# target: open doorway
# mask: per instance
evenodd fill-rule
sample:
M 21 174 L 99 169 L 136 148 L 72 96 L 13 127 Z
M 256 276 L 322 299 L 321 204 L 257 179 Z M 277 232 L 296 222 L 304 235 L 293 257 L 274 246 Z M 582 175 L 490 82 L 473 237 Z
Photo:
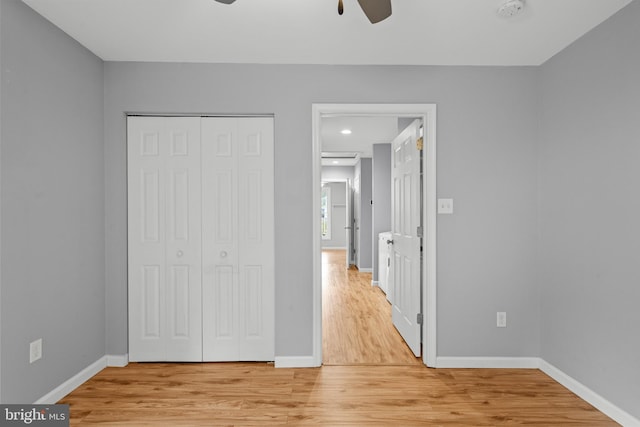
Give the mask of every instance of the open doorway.
M 350 167 L 342 165 L 337 168 L 337 174 L 326 174 L 322 179 L 320 208 L 321 212 L 321 236 L 322 250 L 339 250 L 343 252 L 342 263 L 346 269 L 355 263 L 353 255 L 355 251 L 353 233 L 355 228 L 354 224 L 353 203 L 353 176 Z M 335 160 L 329 161 L 335 169 Z
M 313 313 L 314 325 L 314 364 L 319 365 L 323 364 L 322 347 L 322 268 L 322 250 L 320 228 L 321 157 L 322 147 L 321 126 L 323 118 L 333 117 L 341 115 L 404 118 L 419 117 L 425 125 L 424 140 L 424 176 L 423 197 L 424 205 L 422 209 L 424 231 L 428 237 L 424 240 L 424 250 L 422 276 L 422 287 L 419 298 L 423 301 L 421 314 L 425 320 L 421 333 L 423 345 L 422 361 L 429 366 L 435 366 L 436 343 L 435 312 L 435 154 L 435 105 L 424 104 L 313 104 L 313 176 L 314 226 L 313 234 L 314 254 L 314 309 Z M 359 278 L 360 281 L 371 287 L 371 280 Z M 326 254 L 325 259 L 328 259 L 330 254 Z M 373 347 L 369 351 L 376 351 Z
M 416 358 L 393 325 L 391 319 L 391 306 L 380 288 L 371 284 L 371 273 L 360 271 L 353 265 L 346 269 L 343 263 L 345 253 L 344 249 L 322 249 L 323 351 L 323 365 L 415 365 L 420 363 L 420 359 Z
M 392 143 L 411 120 L 393 116 L 379 117 L 340 115 L 322 118 L 321 224 L 322 256 L 323 365 L 414 365 L 421 362 L 419 350 L 415 355 L 394 325 L 392 314 L 401 312 L 397 306 L 392 311 L 391 294 L 380 285 L 380 264 L 388 265 L 389 257 L 379 263 L 378 232 L 392 232 Z M 420 216 L 419 211 L 413 212 L 415 224 L 419 222 Z M 344 260 L 351 255 L 351 262 L 345 265 Z M 419 198 L 419 186 L 413 189 Z M 414 300 L 419 303 L 419 289 Z M 355 245 L 347 245 L 352 239 Z

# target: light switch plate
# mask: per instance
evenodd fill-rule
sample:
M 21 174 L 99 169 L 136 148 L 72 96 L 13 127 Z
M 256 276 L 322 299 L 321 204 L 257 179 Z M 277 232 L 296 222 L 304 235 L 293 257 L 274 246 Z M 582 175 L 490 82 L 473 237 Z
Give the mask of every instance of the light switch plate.
M 453 199 L 438 199 L 438 204 L 437 202 L 438 210 L 438 214 L 452 214 L 453 212 Z
M 506 327 L 507 325 L 507 323 L 506 312 L 497 312 L 497 327 Z
M 38 360 L 42 358 L 42 339 L 40 338 L 30 343 L 29 362 L 29 363 L 33 363 Z

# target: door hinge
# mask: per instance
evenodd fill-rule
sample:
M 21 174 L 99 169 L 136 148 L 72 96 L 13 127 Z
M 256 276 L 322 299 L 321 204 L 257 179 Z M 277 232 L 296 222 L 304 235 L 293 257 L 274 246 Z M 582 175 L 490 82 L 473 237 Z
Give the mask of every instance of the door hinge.
M 418 324 L 422 325 L 423 323 L 423 315 L 422 313 L 418 313 L 417 316 L 417 324 Z
M 423 236 L 423 228 L 422 226 L 418 226 L 417 229 L 417 237 L 422 238 Z
M 390 267 L 390 260 L 392 259 L 388 258 L 387 259 L 387 266 Z

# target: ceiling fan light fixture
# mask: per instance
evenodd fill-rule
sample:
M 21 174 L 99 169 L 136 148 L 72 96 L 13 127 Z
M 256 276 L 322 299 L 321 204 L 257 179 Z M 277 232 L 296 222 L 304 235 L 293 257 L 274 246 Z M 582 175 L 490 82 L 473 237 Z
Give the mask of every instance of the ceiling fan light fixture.
M 360 4 L 361 8 L 371 23 L 374 24 L 386 19 L 392 14 L 392 9 L 391 0 L 358 0 L 359 5 Z
M 342 131 L 341 129 L 341 134 L 345 135 L 349 135 L 353 132 L 349 129 L 343 129 Z
M 511 18 L 521 14 L 524 8 L 524 0 L 509 0 L 500 6 L 497 11 L 498 16 L 505 18 Z

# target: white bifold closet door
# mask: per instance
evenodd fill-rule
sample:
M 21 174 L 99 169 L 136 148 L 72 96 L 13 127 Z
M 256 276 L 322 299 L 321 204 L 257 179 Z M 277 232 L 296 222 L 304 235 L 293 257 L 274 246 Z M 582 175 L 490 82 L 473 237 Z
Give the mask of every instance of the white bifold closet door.
M 274 245 L 273 120 L 269 118 L 202 118 L 203 214 L 203 307 L 203 360 L 208 361 L 266 361 L 274 359 Z
M 134 361 L 203 361 L 274 360 L 273 157 L 273 119 L 267 118 L 133 117 L 128 118 L 128 205 L 129 295 L 129 360 Z
M 128 183 L 129 333 L 129 356 L 132 361 L 198 361 L 202 359 L 201 284 L 201 229 L 200 118 L 129 117 L 128 122 Z

